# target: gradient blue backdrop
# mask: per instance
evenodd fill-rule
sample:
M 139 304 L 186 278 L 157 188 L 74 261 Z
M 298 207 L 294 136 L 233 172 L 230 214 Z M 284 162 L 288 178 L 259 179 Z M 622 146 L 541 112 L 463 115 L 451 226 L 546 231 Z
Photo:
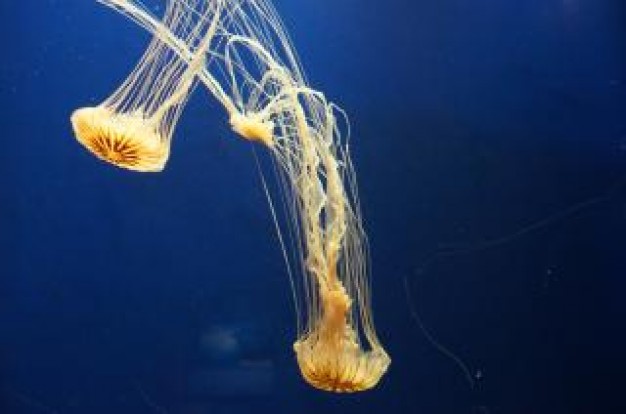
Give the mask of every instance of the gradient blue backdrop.
M 312 84 L 345 107 L 354 123 L 353 147 L 367 227 L 372 243 L 374 310 L 380 334 L 394 361 L 388 374 L 374 391 L 357 395 L 332 395 L 312 390 L 300 379 L 291 348 L 295 333 L 289 289 L 273 227 L 248 144 L 230 133 L 222 109 L 202 89 L 196 91 L 175 133 L 171 162 L 161 175 L 140 175 L 112 168 L 91 157 L 73 139 L 68 119 L 75 108 L 96 103 L 106 97 L 131 69 L 150 38 L 136 26 L 93 1 L 0 1 L 2 52 L 0 63 L 0 324 L 0 414 L 134 414 L 259 413 L 554 414 L 626 412 L 624 399 L 626 327 L 626 209 L 623 182 L 626 174 L 626 5 L 623 0 L 282 0 L 275 2 L 296 44 Z M 474 382 L 473 388 L 460 368 L 431 344 L 409 312 L 402 280 L 409 281 L 416 309 L 432 335 L 464 361 Z

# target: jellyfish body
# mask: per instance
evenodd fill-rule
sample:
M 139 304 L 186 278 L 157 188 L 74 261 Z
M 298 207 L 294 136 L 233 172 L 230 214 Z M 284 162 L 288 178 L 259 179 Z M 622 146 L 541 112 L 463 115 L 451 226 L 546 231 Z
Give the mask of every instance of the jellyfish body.
M 276 12 L 267 0 L 169 0 L 168 9 L 179 9 L 189 16 L 203 16 L 200 21 L 211 22 L 211 37 L 204 50 L 181 36 L 167 18 L 160 21 L 135 1 L 119 0 L 99 0 L 103 4 L 113 7 L 151 32 L 159 46 L 176 56 L 175 61 L 185 63 L 187 68 L 178 70 L 186 80 L 198 78 L 224 107 L 233 130 L 243 138 L 265 144 L 277 167 L 280 203 L 275 203 L 265 187 L 275 220 L 275 205 L 284 206 L 287 222 L 283 225 L 276 223 L 293 288 L 299 335 L 293 346 L 301 372 L 307 382 L 317 388 L 337 392 L 351 392 L 369 389 L 376 385 L 389 366 L 390 359 L 380 343 L 374 327 L 370 302 L 368 245 L 362 223 L 356 177 L 349 151 L 349 124 L 343 110 L 327 100 L 324 94 L 308 86 L 296 54 Z M 178 112 L 182 109 L 179 102 L 173 106 Z M 215 5 L 206 13 L 208 3 Z M 109 128 L 113 130 L 117 124 L 113 121 Z M 348 129 L 338 125 L 343 120 Z M 300 278 L 291 278 L 295 272 Z
M 178 2 L 169 2 L 161 24 L 166 31 L 194 48 L 193 54 L 184 58 L 171 49 L 159 36 L 155 36 L 134 70 L 116 91 L 99 106 L 78 109 L 70 116 L 76 139 L 97 157 L 114 165 L 136 171 L 147 172 L 161 171 L 168 160 L 172 134 L 197 77 L 198 68 L 204 67 L 204 58 L 215 29 L 216 23 L 206 17 L 212 16 L 219 2 L 196 2 L 196 7 L 191 9 Z M 114 4 L 130 3 L 120 0 Z
M 105 104 L 97 107 L 80 108 L 73 113 L 71 120 L 77 139 L 88 149 L 99 158 L 121 167 L 139 171 L 162 171 L 169 154 L 169 149 L 159 130 L 159 125 L 141 113 L 129 114 L 119 113 Z

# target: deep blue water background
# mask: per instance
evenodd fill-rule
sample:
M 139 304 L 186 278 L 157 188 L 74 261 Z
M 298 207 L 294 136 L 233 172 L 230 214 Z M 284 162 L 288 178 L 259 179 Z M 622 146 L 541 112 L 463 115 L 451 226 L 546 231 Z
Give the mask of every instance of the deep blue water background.
M 626 191 L 620 184 L 626 177 L 626 3 L 622 0 L 387 0 L 276 0 L 276 5 L 294 39 L 311 82 L 348 111 L 354 128 L 353 150 L 372 250 L 374 310 L 379 332 L 393 359 L 391 369 L 376 390 L 358 395 L 332 395 L 313 390 L 301 381 L 291 349 L 295 327 L 288 283 L 249 145 L 230 133 L 223 112 L 207 93 L 197 89 L 178 126 L 167 171 L 157 175 L 132 174 L 98 162 L 75 143 L 67 117 L 77 107 L 97 103 L 107 96 L 134 65 L 149 39 L 137 26 L 92 1 L 1 2 L 3 51 L 0 66 L 1 149 L 0 154 L 0 413 L 116 414 L 137 413 L 198 413 L 623 413 L 626 360 Z M 409 281 L 415 306 L 428 330 L 466 363 L 475 382 L 473 390 L 456 364 L 434 348 L 411 316 L 402 283 Z

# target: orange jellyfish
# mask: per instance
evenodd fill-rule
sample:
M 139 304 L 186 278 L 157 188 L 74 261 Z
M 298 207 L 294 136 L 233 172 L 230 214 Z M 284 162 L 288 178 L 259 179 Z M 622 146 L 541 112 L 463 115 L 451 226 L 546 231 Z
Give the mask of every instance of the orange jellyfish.
M 169 157 L 171 138 L 177 122 L 197 77 L 198 68 L 203 67 L 206 51 L 215 32 L 217 22 L 205 18 L 214 15 L 213 2 L 202 2 L 204 6 L 191 9 L 183 2 L 169 2 L 161 24 L 171 34 L 180 37 L 180 41 L 195 47 L 192 55 L 183 57 L 174 52 L 159 36 L 155 36 L 134 70 L 116 91 L 99 106 L 79 108 L 70 116 L 76 139 L 100 159 L 130 170 L 145 172 L 157 172 L 163 169 Z
M 376 334 L 372 315 L 367 238 L 362 224 L 356 177 L 349 151 L 349 124 L 345 112 L 307 84 L 296 53 L 275 10 L 267 0 L 169 0 L 168 8 L 208 23 L 206 48 L 201 48 L 179 34 L 167 15 L 161 22 L 134 0 L 100 0 L 103 4 L 113 7 L 152 33 L 158 45 L 174 54 L 177 62 L 184 62 L 187 69 L 179 69 L 187 83 L 196 76 L 225 108 L 233 131 L 246 139 L 263 144 L 273 157 L 277 167 L 281 202 L 275 204 L 264 181 L 264 187 L 275 222 L 293 290 L 298 322 L 298 338 L 293 345 L 303 378 L 314 387 L 332 392 L 354 392 L 374 388 L 391 363 Z M 286 224 L 278 224 L 275 206 L 284 206 L 288 219 Z M 125 122 L 112 119 L 110 129 L 122 128 Z M 145 87 L 146 94 L 160 89 Z M 178 102 L 175 108 L 183 110 Z

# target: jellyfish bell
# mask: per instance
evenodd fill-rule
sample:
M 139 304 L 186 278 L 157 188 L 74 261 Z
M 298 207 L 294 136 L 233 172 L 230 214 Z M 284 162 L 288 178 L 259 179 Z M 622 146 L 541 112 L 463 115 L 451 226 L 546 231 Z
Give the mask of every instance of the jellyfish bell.
M 341 392 L 353 392 L 366 390 L 375 386 L 386 371 L 390 362 L 388 355 L 380 346 L 375 346 L 372 350 L 364 351 L 358 341 L 358 335 L 347 320 L 351 301 L 343 288 L 330 291 L 322 291 L 323 314 L 317 326 L 300 337 L 294 344 L 294 349 L 303 378 L 312 386 L 326 391 Z
M 164 144 L 164 140 L 159 132 L 157 127 L 151 120 L 140 114 L 117 114 L 103 105 L 96 107 L 87 107 L 76 110 L 71 117 L 71 121 L 77 140 L 98 158 L 120 167 L 142 172 L 155 172 L 163 170 L 169 155 L 169 146 Z
M 368 390 L 376 386 L 389 365 L 389 358 L 386 353 L 379 350 L 364 352 L 360 351 L 359 347 L 352 338 L 347 338 L 338 346 L 328 346 L 328 342 L 312 336 L 298 341 L 294 345 L 298 363 L 303 377 L 307 383 L 316 388 L 326 391 L 348 393 Z
M 271 148 L 275 142 L 273 142 L 274 136 L 273 132 L 274 126 L 270 120 L 264 120 L 256 114 L 251 114 L 245 115 L 235 112 L 231 116 L 229 121 L 233 131 L 240 135 L 244 139 L 255 142 L 259 142 Z

